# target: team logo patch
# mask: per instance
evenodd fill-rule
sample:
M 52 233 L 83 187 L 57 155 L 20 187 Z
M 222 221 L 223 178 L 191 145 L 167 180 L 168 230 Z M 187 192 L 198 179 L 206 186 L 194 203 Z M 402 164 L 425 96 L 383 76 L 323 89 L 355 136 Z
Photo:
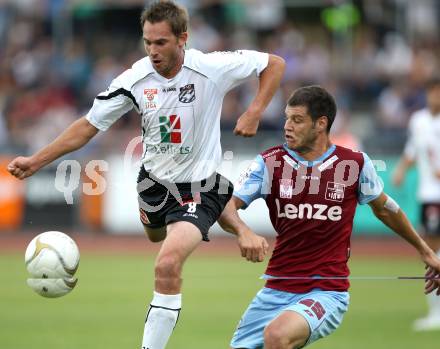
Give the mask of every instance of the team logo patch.
M 321 304 L 321 303 L 312 299 L 304 299 L 299 302 L 299 303 L 304 305 L 308 307 L 316 316 L 319 320 L 326 314 L 326 310 L 324 308 Z M 308 315 L 313 317 L 313 314 L 309 313 L 311 312 L 306 310 L 305 311 Z
M 154 109 L 157 107 L 157 103 L 158 89 L 152 88 L 154 89 L 144 89 L 144 96 L 146 100 L 146 108 Z
M 183 87 L 180 88 L 179 97 L 179 101 L 183 103 L 190 103 L 194 101 L 196 97 L 195 94 L 195 89 L 194 84 L 188 84 Z
M 346 185 L 334 182 L 327 182 L 326 192 L 325 197 L 326 199 L 331 201 L 342 202 L 344 198 L 345 186 Z
M 308 310 L 304 310 L 304 312 L 308 314 L 309 316 L 313 318 L 314 316 L 312 312 Z
M 181 144 L 181 126 L 180 117 L 177 115 L 171 115 L 169 116 L 159 116 L 160 127 L 161 139 L 161 143 L 166 143 Z
M 280 195 L 280 198 L 290 199 L 292 198 L 293 188 L 293 180 L 289 179 L 280 179 L 280 187 L 279 191 Z

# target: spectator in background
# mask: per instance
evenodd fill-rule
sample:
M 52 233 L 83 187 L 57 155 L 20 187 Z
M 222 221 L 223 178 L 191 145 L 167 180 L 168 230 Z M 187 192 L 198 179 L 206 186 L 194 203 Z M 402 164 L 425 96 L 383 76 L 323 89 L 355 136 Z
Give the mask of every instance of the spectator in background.
M 74 93 L 78 97 L 83 93 L 84 87 L 87 86 L 92 70 L 90 58 L 87 54 L 84 42 L 79 39 L 75 39 L 66 43 L 63 56 L 60 60 L 59 65 L 60 72 L 59 73 L 63 80 L 67 83 Z
M 319 17 L 304 16 L 304 20 L 298 19 L 304 10 L 300 7 L 292 11 L 291 4 L 282 1 L 240 0 L 233 1 L 213 0 L 181 0 L 195 17 L 192 34 L 195 48 L 199 47 L 203 50 L 215 50 L 255 49 L 265 52 L 273 52 L 286 60 L 287 67 L 282 88 L 287 91 L 294 89 L 299 82 L 319 82 L 327 86 L 329 72 L 338 71 L 337 79 L 342 88 L 351 92 L 350 116 L 372 115 L 372 108 L 381 92 L 398 77 L 410 81 L 402 107 L 406 116 L 421 107 L 420 87 L 432 73 L 433 67 L 439 67 L 439 55 L 438 20 L 434 17 L 439 10 L 435 0 L 428 0 L 406 3 L 400 29 L 394 26 L 396 18 L 392 3 L 363 1 L 363 22 L 353 30 L 353 46 L 342 52 L 336 48 L 332 36 L 318 25 Z M 66 15 L 74 21 L 65 23 L 68 27 L 73 24 L 70 38 L 58 43 L 47 13 L 47 6 L 35 7 L 27 6 L 28 2 L 10 0 L 0 6 L 0 39 L 2 44 L 0 54 L 0 80 L 9 75 L 13 78 L 9 86 L 1 92 L 6 100 L 19 93 L 34 91 L 36 96 L 41 86 L 38 81 L 45 84 L 50 80 L 63 81 L 74 98 L 73 105 L 80 113 L 92 95 L 103 87 L 110 78 L 129 66 L 124 62 L 140 59 L 130 57 L 134 51 L 117 49 L 137 45 L 138 41 L 134 36 L 110 37 L 104 13 L 114 10 L 117 2 L 111 1 L 101 14 L 98 8 L 99 18 L 79 19 L 68 7 Z M 381 142 L 373 142 L 379 151 L 393 152 L 393 141 L 391 137 Z M 352 64 L 348 69 L 340 64 L 342 55 L 353 55 Z M 124 20 L 111 23 L 113 30 L 120 32 L 126 28 Z M 244 105 L 245 94 L 238 92 L 233 98 L 237 105 Z M 281 110 L 268 111 L 268 118 L 277 118 Z M 130 13 L 122 6 L 117 9 L 122 18 Z M 19 140 L 25 146 L 32 143 L 32 139 L 23 138 Z M 131 123 L 124 123 L 121 128 L 135 130 Z M 369 119 L 368 123 L 374 131 L 376 120 Z M 7 120 L 12 118 L 7 109 L 4 113 Z M 108 59 L 116 49 L 119 56 Z M 226 117 L 221 123 L 230 123 Z M 20 124 L 12 120 L 11 126 Z M 140 0 L 132 3 L 142 5 Z M 103 146 L 108 143 L 97 142 Z
M 280 112 L 282 111 L 285 99 L 281 90 L 277 90 L 269 104 L 266 109 L 262 114 L 262 117 L 260 121 L 261 127 L 267 130 L 279 130 L 280 126 L 282 126 L 284 119 L 280 116 Z M 256 81 L 252 81 L 246 84 L 242 90 L 242 98 L 243 104 L 241 108 L 242 109 L 252 101 L 253 97 L 258 89 L 258 84 Z
M 409 1 L 407 4 L 406 18 L 409 29 L 416 35 L 419 37 L 424 37 L 431 38 L 438 37 L 438 18 L 440 14 L 437 12 L 439 9 L 439 2 L 435 0 L 420 0 L 416 1 Z M 437 11 L 436 10 L 435 5 L 437 5 Z
M 193 48 L 206 52 L 220 51 L 223 47 L 223 42 L 222 38 L 219 34 L 214 27 L 210 26 L 201 16 L 193 16 L 191 19 L 191 26 L 189 43 L 188 45 Z
M 330 134 L 330 138 L 333 144 L 341 146 L 347 148 L 360 151 L 362 150 L 361 143 L 357 136 L 351 132 L 350 127 L 350 123 L 346 112 L 342 109 L 339 109 L 335 121 Z
M 409 128 L 409 137 L 401 159 L 396 169 L 393 177 L 393 181 L 396 186 L 400 186 L 404 179 L 407 170 L 415 164 L 417 167 L 419 176 L 418 189 L 418 199 L 421 204 L 421 221 L 425 238 L 432 249 L 436 250 L 440 257 L 440 77 L 437 76 L 429 81 L 426 87 L 427 107 L 414 113 L 411 117 Z M 416 320 L 414 324 L 414 330 L 418 331 L 429 330 L 440 330 L 440 298 L 428 295 L 428 299 L 429 311 L 426 317 Z
M 294 27 L 293 23 L 285 22 L 277 31 L 273 36 L 274 38 L 278 38 L 279 44 L 275 52 L 281 55 L 286 61 L 286 71 L 284 79 L 287 81 L 298 81 L 301 77 L 303 60 L 302 53 L 305 48 L 305 41 L 304 34 L 302 33 Z M 286 95 L 286 100 L 287 98 L 290 92 Z M 289 88 L 288 91 L 293 90 Z
M 6 126 L 6 122 L 4 116 L 5 115 L 1 112 L 1 108 L 0 111 L 0 148 L 8 146 L 7 145 L 9 140 Z
M 384 40 L 384 46 L 377 51 L 376 59 L 376 63 L 379 74 L 384 77 L 388 78 L 396 76 L 401 76 L 406 74 L 409 72 L 413 55 L 411 48 L 400 34 L 393 32 L 386 33 Z
M 116 75 L 120 74 L 124 69 L 124 67 L 120 65 L 114 57 L 108 56 L 103 56 L 96 61 L 94 67 L 93 72 L 86 90 L 87 100 L 90 100 L 90 98 L 94 98 L 98 93 L 106 89 L 109 85 Z
M 263 0 L 240 0 L 245 7 L 245 19 L 247 26 L 258 33 L 258 35 L 265 35 L 271 33 L 282 24 L 285 18 L 285 8 L 282 0 L 273 0 L 269 1 Z
M 326 48 L 321 45 L 313 44 L 307 46 L 304 53 L 303 62 L 301 68 L 302 76 L 302 80 L 316 83 L 320 84 L 324 84 L 328 78 L 331 70 L 329 52 Z
M 405 129 L 408 122 L 408 114 L 405 105 L 406 94 L 408 89 L 403 80 L 401 79 L 397 79 L 392 81 L 390 85 L 384 89 L 382 91 L 378 99 L 378 125 L 381 129 L 390 131 L 395 130 L 400 130 Z

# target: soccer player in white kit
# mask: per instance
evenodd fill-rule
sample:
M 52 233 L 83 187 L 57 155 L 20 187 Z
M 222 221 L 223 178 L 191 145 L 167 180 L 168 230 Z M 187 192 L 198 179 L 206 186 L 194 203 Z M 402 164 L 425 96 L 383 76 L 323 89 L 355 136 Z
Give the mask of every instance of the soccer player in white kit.
M 185 10 L 171 1 L 154 2 L 143 11 L 141 18 L 145 48 L 148 56 L 138 61 L 129 69 L 114 79 L 109 88 L 97 96 L 89 113 L 75 122 L 50 144 L 32 156 L 15 158 L 8 166 L 9 172 L 21 180 L 30 176 L 44 166 L 63 155 L 81 147 L 100 131 L 105 131 L 119 118 L 133 108 L 140 114 L 143 140 L 142 166 L 138 177 L 138 188 L 141 220 L 151 241 L 163 241 L 155 263 L 155 293 L 148 310 L 141 349 L 164 349 L 175 326 L 181 307 L 181 273 L 184 262 L 202 240 L 207 240 L 208 229 L 218 218 L 232 193 L 232 186 L 226 179 L 215 172 L 221 161 L 220 130 L 220 119 L 222 102 L 226 92 L 252 77 L 259 78 L 259 88 L 255 97 L 244 114 L 238 119 L 234 133 L 246 137 L 255 135 L 261 115 L 279 86 L 285 64 L 280 57 L 255 51 L 218 52 L 207 54 L 192 49 L 186 50 L 188 17 Z M 248 231 L 237 236 L 242 255 L 254 261 L 261 261 L 267 248 L 265 240 Z
M 421 221 L 425 238 L 430 246 L 440 257 L 440 77 L 434 77 L 428 81 L 426 91 L 427 107 L 414 113 L 411 117 L 409 125 L 409 137 L 401 159 L 395 171 L 393 180 L 395 185 L 399 186 L 402 182 L 408 169 L 416 164 L 418 171 L 418 199 L 421 204 Z M 419 331 L 428 330 L 440 330 L 440 298 L 429 294 L 428 297 L 429 312 L 427 316 L 414 322 L 414 329 Z

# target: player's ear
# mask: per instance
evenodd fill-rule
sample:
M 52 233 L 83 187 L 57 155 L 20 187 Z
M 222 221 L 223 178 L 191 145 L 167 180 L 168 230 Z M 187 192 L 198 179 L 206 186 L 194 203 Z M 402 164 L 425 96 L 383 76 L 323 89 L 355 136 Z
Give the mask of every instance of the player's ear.
M 188 32 L 184 32 L 180 34 L 178 38 L 178 44 L 180 47 L 184 47 L 186 45 L 188 38 Z
M 328 123 L 328 118 L 325 116 L 321 116 L 317 121 L 317 126 L 319 131 L 321 131 L 326 132 Z

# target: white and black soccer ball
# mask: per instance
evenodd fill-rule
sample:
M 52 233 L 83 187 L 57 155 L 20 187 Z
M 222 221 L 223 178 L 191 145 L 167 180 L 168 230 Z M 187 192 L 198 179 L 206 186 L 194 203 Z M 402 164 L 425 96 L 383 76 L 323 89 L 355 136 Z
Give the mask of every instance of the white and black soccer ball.
M 79 250 L 74 240 L 67 235 L 57 231 L 50 231 L 37 235 L 29 244 L 25 253 L 25 263 L 30 276 L 27 283 L 34 291 L 43 296 L 52 298 L 62 296 L 68 293 L 75 287 L 77 280 L 74 275 L 77 270 L 79 265 L 80 255 Z

